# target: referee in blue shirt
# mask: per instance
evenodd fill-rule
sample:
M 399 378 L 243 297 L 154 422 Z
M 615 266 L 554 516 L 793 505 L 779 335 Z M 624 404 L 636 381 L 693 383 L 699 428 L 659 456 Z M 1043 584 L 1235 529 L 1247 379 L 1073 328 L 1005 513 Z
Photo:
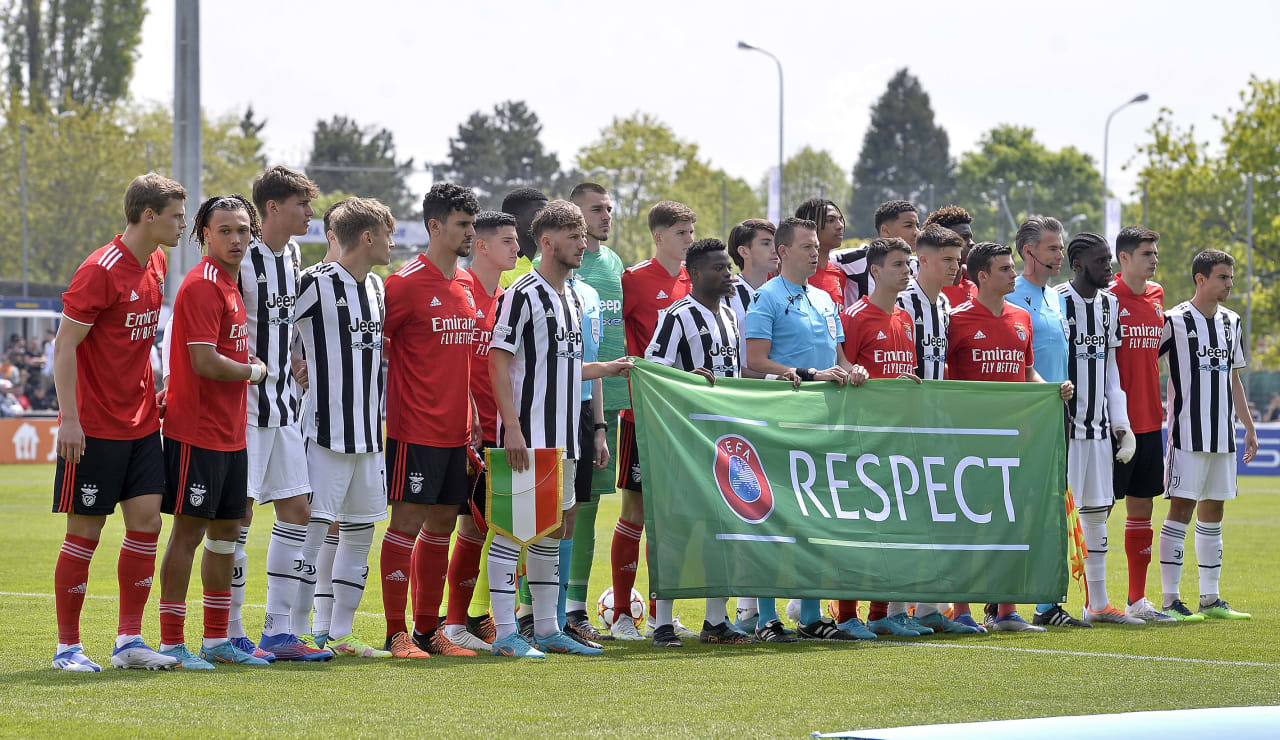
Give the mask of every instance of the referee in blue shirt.
M 807 283 L 818 267 L 818 241 L 816 224 L 808 219 L 788 218 L 779 225 L 774 239 L 780 263 L 780 274 L 761 286 L 746 314 L 745 327 L 747 366 L 771 379 L 789 380 L 797 384 L 801 381 L 829 381 L 844 384 L 861 385 L 869 378 L 864 368 L 851 364 L 845 357 L 841 346 L 844 336 L 838 309 L 828 293 Z M 855 636 L 838 628 L 832 619 L 821 617 L 819 599 L 805 599 L 801 601 L 800 637 L 809 639 L 854 640 Z M 759 602 L 758 638 L 765 642 L 782 642 L 795 640 L 782 628 L 773 598 L 762 598 Z

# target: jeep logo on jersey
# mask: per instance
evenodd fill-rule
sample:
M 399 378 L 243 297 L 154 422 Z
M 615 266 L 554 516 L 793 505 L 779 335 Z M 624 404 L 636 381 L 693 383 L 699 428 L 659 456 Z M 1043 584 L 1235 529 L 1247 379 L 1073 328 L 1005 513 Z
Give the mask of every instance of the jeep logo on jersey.
M 286 309 L 292 308 L 296 302 L 296 297 L 288 294 L 275 294 L 266 300 L 265 307 L 269 309 L 281 308 Z
M 95 504 L 98 491 L 98 487 L 93 484 L 87 484 L 81 487 L 82 495 L 82 503 L 87 507 L 91 507 Z
M 199 484 L 193 484 L 189 489 L 189 500 L 192 505 L 198 507 L 203 503 L 206 491 L 205 487 Z
M 370 320 L 353 318 L 350 323 L 348 328 L 350 332 L 354 334 L 361 333 L 369 333 L 380 334 L 381 330 L 382 322 L 377 320 Z
M 558 342 L 565 342 L 572 345 L 581 344 L 583 340 L 582 333 L 571 329 L 567 330 L 563 327 L 559 327 L 553 339 Z
M 748 523 L 759 524 L 769 517 L 774 507 L 774 499 L 770 485 L 762 467 L 756 449 L 748 440 L 736 433 L 720 437 L 715 443 L 716 455 L 714 463 L 714 473 L 717 485 L 724 501 L 739 518 Z

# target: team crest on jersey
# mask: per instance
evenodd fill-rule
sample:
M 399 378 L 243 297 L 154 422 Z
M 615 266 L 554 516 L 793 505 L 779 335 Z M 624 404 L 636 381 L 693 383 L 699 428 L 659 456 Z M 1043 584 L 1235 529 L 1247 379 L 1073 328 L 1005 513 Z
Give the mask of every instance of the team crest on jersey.
M 99 490 L 97 486 L 93 484 L 87 484 L 81 487 L 81 496 L 83 505 L 87 507 L 93 506 L 96 502 L 96 496 Z
M 737 517 L 750 524 L 758 524 L 766 520 L 774 508 L 774 497 L 756 450 L 750 441 L 738 434 L 729 434 L 721 437 L 715 443 L 715 459 L 713 468 L 717 485 L 724 501 Z
M 410 473 L 408 477 L 410 484 L 410 489 L 413 494 L 420 494 L 422 490 L 424 477 L 421 473 Z
M 1162 308 L 1159 302 L 1153 300 L 1152 305 L 1156 314 L 1157 318 L 1163 319 L 1163 315 Z
M 475 303 L 472 295 L 470 291 L 466 291 L 466 295 L 468 306 L 475 309 Z
M 192 505 L 197 507 L 201 506 L 205 498 L 206 489 L 203 485 L 197 484 L 192 484 L 189 489 L 189 500 Z
M 1019 340 L 1024 341 L 1027 339 L 1027 333 L 1025 327 L 1020 324 L 1015 324 L 1015 330 Z

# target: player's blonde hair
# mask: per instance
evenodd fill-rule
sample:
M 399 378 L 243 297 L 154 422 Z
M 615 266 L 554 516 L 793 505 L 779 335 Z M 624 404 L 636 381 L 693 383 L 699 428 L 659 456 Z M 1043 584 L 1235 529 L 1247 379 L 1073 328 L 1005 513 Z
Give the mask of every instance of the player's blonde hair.
M 366 231 L 374 231 L 379 227 L 383 227 L 389 232 L 395 229 L 395 220 L 389 208 L 377 199 L 353 197 L 343 201 L 341 206 L 330 214 L 331 228 L 343 250 L 354 246 L 362 234 Z

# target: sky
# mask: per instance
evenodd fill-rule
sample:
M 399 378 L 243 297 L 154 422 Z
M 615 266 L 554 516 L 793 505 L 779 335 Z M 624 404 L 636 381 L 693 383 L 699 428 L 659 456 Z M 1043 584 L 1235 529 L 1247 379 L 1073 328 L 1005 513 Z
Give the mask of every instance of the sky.
M 654 114 L 716 166 L 755 185 L 778 157 L 777 69 L 767 56 L 735 48 L 739 40 L 767 49 L 782 61 L 785 89 L 784 147 L 788 156 L 805 146 L 828 150 L 846 171 L 856 162 L 872 105 L 896 70 L 905 66 L 920 79 L 957 158 L 997 124 L 1029 125 L 1050 149 L 1074 146 L 1102 161 L 1104 124 L 1109 112 L 1142 91 L 1151 99 L 1117 113 L 1111 126 L 1109 184 L 1125 198 L 1136 185 L 1136 150 L 1161 107 L 1170 108 L 1177 123 L 1195 126 L 1198 139 L 1215 141 L 1222 130 L 1213 117 L 1236 105 L 1249 76 L 1280 76 L 1280 2 L 1247 0 L 1218 5 L 1184 0 L 1056 3 L 920 1 L 909 4 L 811 1 L 803 3 L 651 0 L 647 2 L 422 2 L 314 0 L 205 0 L 201 12 L 202 101 L 206 114 L 240 113 L 249 104 L 268 123 L 262 133 L 270 162 L 302 166 L 307 160 L 315 122 L 339 114 L 393 131 L 399 156 L 420 163 L 443 161 L 460 121 L 505 99 L 525 99 L 543 122 L 542 142 L 567 165 L 612 119 L 638 111 Z M 136 98 L 170 103 L 173 95 L 174 2 L 150 0 L 132 90 Z M 423 190 L 431 181 L 423 174 L 411 182 Z

